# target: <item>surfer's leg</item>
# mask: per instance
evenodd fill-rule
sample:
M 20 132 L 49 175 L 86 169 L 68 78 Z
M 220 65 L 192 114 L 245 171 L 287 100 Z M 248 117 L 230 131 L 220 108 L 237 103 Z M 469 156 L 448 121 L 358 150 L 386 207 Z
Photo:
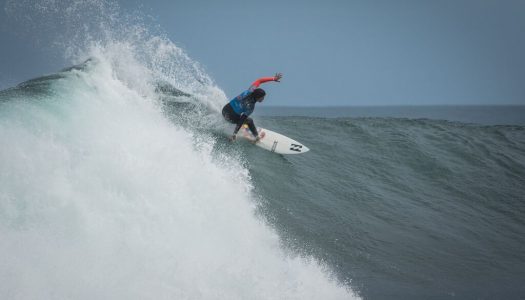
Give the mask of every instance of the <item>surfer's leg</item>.
M 258 136 L 258 132 L 254 124 L 253 119 L 248 117 L 245 122 L 248 126 L 250 130 L 253 135 L 253 136 L 257 137 Z

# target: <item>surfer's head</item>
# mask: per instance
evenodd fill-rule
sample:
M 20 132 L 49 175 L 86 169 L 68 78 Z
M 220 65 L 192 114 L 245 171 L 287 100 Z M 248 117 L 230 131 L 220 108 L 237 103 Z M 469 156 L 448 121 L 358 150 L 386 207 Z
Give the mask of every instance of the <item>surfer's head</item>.
M 259 88 L 257 88 L 253 91 L 253 95 L 254 99 L 258 102 L 262 102 L 263 101 L 266 94 L 266 93 L 263 89 Z

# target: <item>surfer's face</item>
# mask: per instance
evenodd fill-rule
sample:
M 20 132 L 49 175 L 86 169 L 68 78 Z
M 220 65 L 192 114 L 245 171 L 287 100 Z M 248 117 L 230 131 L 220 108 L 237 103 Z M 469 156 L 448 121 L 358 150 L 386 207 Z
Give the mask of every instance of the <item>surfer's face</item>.
M 258 102 L 262 102 L 263 101 L 265 97 L 264 96 L 262 97 L 261 97 L 254 99 Z

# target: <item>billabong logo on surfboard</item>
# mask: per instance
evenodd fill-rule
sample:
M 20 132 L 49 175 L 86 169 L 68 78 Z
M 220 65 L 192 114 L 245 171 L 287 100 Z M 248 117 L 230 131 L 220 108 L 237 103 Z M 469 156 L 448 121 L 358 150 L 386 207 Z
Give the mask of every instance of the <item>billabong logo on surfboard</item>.
M 304 146 L 296 144 L 291 144 L 290 150 L 292 151 L 301 152 L 302 152 L 302 147 Z

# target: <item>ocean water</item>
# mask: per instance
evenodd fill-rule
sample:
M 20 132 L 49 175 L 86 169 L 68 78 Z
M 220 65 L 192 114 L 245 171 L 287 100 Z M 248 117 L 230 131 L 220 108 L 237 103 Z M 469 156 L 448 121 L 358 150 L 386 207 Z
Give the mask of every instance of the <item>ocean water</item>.
M 520 299 L 524 298 L 525 259 L 525 127 L 518 125 L 485 125 L 442 120 L 382 117 L 335 118 L 299 116 L 260 117 L 258 124 L 297 138 L 312 149 L 309 153 L 299 156 L 275 158 L 254 149 L 247 149 L 255 190 L 264 198 L 262 210 L 289 246 L 328 262 L 342 280 L 351 280 L 351 285 L 365 299 Z
M 135 18 L 124 14 L 114 3 L 106 1 L 33 1 L 8 1 L 6 10 L 10 16 L 22 12 L 33 17 L 11 21 L 30 28 L 65 29 L 56 44 L 73 67 L 19 84 L 0 93 L 0 299 L 523 299 L 525 294 L 525 134 L 523 107 L 450 107 L 275 108 L 259 105 L 254 115 L 256 124 L 301 141 L 312 150 L 303 155 L 281 156 L 240 141 L 232 145 L 225 137 L 233 128 L 222 120 L 220 109 L 229 99 L 200 66 L 176 45 Z M 97 18 L 78 19 L 87 11 Z M 59 27 L 53 22 L 60 16 Z

